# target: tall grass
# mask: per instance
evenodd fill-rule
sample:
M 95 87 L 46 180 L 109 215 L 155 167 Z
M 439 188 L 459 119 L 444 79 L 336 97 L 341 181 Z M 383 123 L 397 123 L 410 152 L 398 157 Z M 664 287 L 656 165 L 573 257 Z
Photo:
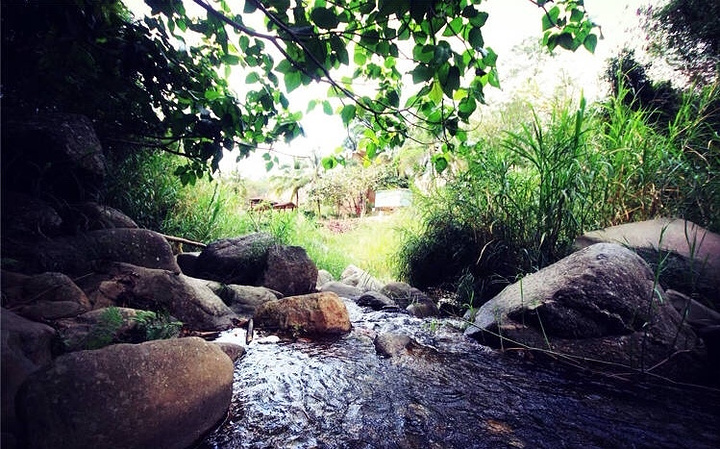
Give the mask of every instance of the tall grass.
M 179 162 L 176 156 L 153 152 L 137 154 L 121 163 L 115 164 L 106 203 L 119 209 L 137 221 L 140 226 L 170 235 L 204 243 L 208 243 L 221 238 L 235 237 L 255 232 L 268 232 L 283 244 L 302 246 L 318 267 L 329 270 L 337 279 L 348 265 L 353 264 L 386 281 L 394 279 L 396 270 L 395 263 L 400 239 L 396 233 L 404 216 L 400 214 L 380 219 L 359 220 L 347 232 L 339 233 L 331 231 L 321 223 L 299 211 L 258 210 L 250 208 L 244 186 L 237 181 L 200 179 L 194 186 L 182 186 L 173 172 Z
M 529 104 L 526 108 L 530 119 L 501 134 L 476 136 L 477 143 L 460 153 L 467 166 L 466 170 L 442 188 L 429 193 L 421 204 L 424 224 L 420 231 L 407 238 L 402 255 L 407 277 L 420 280 L 442 260 L 445 281 L 467 284 L 468 274 L 473 278 L 476 296 L 482 302 L 497 291 L 489 285 L 501 278 L 509 282 L 517 275 L 534 271 L 569 254 L 574 238 L 586 231 L 611 225 L 663 216 L 684 217 L 717 231 L 720 224 L 720 138 L 718 132 L 720 96 L 716 85 L 694 95 L 686 95 L 674 120 L 664 128 L 651 120 L 652 113 L 636 106 L 624 98 L 630 92 L 621 89 L 618 96 L 591 108 L 582 100 L 557 104 L 546 117 L 539 116 Z

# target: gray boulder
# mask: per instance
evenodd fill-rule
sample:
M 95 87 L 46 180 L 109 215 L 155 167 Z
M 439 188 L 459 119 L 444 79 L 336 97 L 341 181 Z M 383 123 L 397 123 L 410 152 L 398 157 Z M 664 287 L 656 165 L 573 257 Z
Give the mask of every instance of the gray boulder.
M 397 357 L 406 353 L 408 348 L 414 341 L 408 336 L 404 334 L 398 334 L 387 332 L 377 335 L 373 341 L 377 353 L 384 357 Z
M 34 239 L 52 237 L 61 234 L 62 218 L 51 205 L 35 197 L 26 194 L 4 191 L 2 195 L 2 213 L 0 217 L 2 221 L 3 237 L 5 241 Z
M 135 345 L 120 344 L 93 351 L 81 351 L 58 357 L 52 365 L 31 375 L 18 396 L 18 408 L 26 429 L 27 445 L 30 449 L 52 448 L 61 449 L 100 447 L 126 448 L 155 447 L 184 449 L 188 447 L 225 416 L 232 396 L 233 363 L 218 345 L 192 337 L 179 339 L 153 341 Z
M 358 305 L 371 308 L 375 310 L 387 309 L 392 308 L 397 308 L 397 304 L 392 300 L 386 296 L 381 293 L 372 291 L 368 291 L 359 296 L 355 301 Z
M 68 203 L 97 199 L 105 177 L 106 164 L 101 145 L 89 118 L 77 114 L 46 113 L 34 115 L 30 118 L 9 120 L 3 123 L 3 152 L 2 179 L 3 191 L 8 187 L 21 192 L 31 192 L 42 191 L 47 195 Z
M 720 235 L 711 232 L 687 220 L 673 219 L 658 219 L 620 225 L 587 233 L 575 240 L 576 248 L 583 248 L 595 243 L 604 242 L 618 243 L 633 249 L 654 268 L 664 259 L 660 280 L 663 288 L 676 290 L 689 295 L 699 294 L 705 304 L 720 310 Z
M 191 277 L 199 278 L 197 270 L 197 261 L 201 252 L 183 252 L 176 255 L 176 261 L 182 272 L 184 274 Z
M 320 291 L 325 292 L 332 292 L 336 294 L 341 297 L 355 299 L 363 295 L 364 291 L 361 289 L 344 283 L 339 281 L 331 281 L 326 283 L 320 287 Z
M 264 287 L 233 285 L 225 285 L 212 281 L 208 281 L 207 284 L 212 291 L 222 299 L 225 304 L 239 316 L 252 317 L 259 306 L 268 301 L 277 299 L 284 296 L 280 293 Z
M 653 272 L 637 254 L 619 245 L 602 243 L 590 246 L 505 288 L 502 292 L 479 308 L 466 334 L 493 346 L 527 346 L 579 357 L 584 360 L 595 359 L 611 363 L 603 367 L 621 366 L 642 370 L 653 368 L 654 373 L 680 378 L 693 377 L 700 371 L 702 352 L 695 335 L 668 301 L 664 300 L 662 289 L 653 283 Z
M 81 203 L 70 205 L 60 212 L 64 218 L 65 227 L 71 229 L 75 232 L 84 232 L 103 229 L 124 228 L 138 228 L 138 225 L 129 217 L 122 212 L 109 206 L 99 204 L 95 202 L 90 201 Z
M 196 273 L 199 278 L 217 281 L 226 284 L 249 285 L 257 285 L 266 267 L 269 249 L 275 244 L 275 240 L 269 233 L 257 233 L 235 238 L 218 240 L 209 244 L 200 254 L 196 262 Z
M 346 284 L 356 287 L 364 291 L 370 291 L 368 290 L 379 291 L 383 286 L 384 284 L 367 272 L 354 265 L 348 265 L 341 275 L 341 281 Z
M 53 273 L 49 272 L 31 276 L 25 276 L 20 274 L 4 271 L 2 290 L 6 300 L 6 306 L 19 314 L 35 321 L 50 320 L 67 317 L 75 316 L 90 310 L 91 304 L 83 291 L 67 276 L 61 273 Z
M 255 326 L 263 329 L 293 336 L 332 336 L 346 333 L 351 330 L 351 324 L 346 306 L 338 296 L 330 291 L 305 295 L 288 297 L 263 303 L 258 309 L 254 317 Z
M 334 280 L 334 278 L 332 274 L 328 271 L 324 269 L 319 269 L 318 271 L 318 275 L 316 284 L 316 288 L 320 291 L 321 286 L 325 284 Z
M 160 312 L 166 311 L 193 330 L 222 330 L 231 327 L 233 319 L 237 317 L 207 285 L 204 281 L 166 270 L 146 268 L 122 263 L 115 263 L 108 266 L 102 277 L 89 294 L 91 301 L 96 304 L 110 304 Z
M 294 296 L 314 292 L 318 275 L 318 269 L 302 247 L 294 246 L 274 245 L 268 249 L 266 266 L 258 284 L 280 292 L 286 296 Z
M 28 320 L 4 308 L 0 312 L 0 330 L 2 350 L 0 369 L 2 376 L 2 386 L 0 390 L 2 398 L 2 432 L 18 432 L 15 407 L 15 399 L 18 389 L 28 376 L 50 362 L 52 356 L 51 352 L 52 342 L 56 334 L 55 330 L 47 325 Z
M 26 244 L 7 248 L 11 256 L 23 262 L 23 272 L 38 273 L 49 271 L 81 276 L 93 271 L 98 263 L 111 262 L 123 262 L 150 268 L 164 269 L 176 272 L 180 271 L 169 244 L 161 234 L 149 230 L 117 228 L 93 231 L 73 236 L 40 241 L 30 245 Z
M 380 293 L 386 296 L 395 302 L 399 307 L 404 309 L 414 316 L 421 317 L 435 316 L 439 314 L 439 309 L 433 300 L 420 290 L 403 282 L 390 282 L 381 289 Z

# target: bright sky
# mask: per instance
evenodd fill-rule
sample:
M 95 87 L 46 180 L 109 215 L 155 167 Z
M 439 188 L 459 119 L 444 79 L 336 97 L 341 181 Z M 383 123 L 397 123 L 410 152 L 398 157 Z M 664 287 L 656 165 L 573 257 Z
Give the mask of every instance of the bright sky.
M 490 15 L 483 32 L 486 44 L 499 55 L 498 68 L 501 79 L 502 90 L 489 87 L 485 90 L 489 104 L 506 101 L 519 89 L 526 89 L 532 84 L 544 92 L 551 92 L 563 78 L 578 86 L 589 100 L 596 99 L 604 94 L 598 81 L 607 59 L 616 54 L 624 46 L 639 47 L 642 43 L 641 35 L 634 31 L 638 22 L 637 9 L 648 2 L 658 4 L 663 0 L 585 0 L 586 9 L 594 21 L 601 25 L 604 38 L 598 42 L 595 55 L 583 49 L 572 52 L 556 50 L 556 55 L 544 67 L 537 67 L 519 47 L 532 43 L 531 38 L 540 39 L 542 35 L 541 20 L 542 11 L 528 0 L 488 0 L 481 5 Z M 301 122 L 306 136 L 293 140 L 289 145 L 279 144 L 274 147 L 281 153 L 303 155 L 316 148 L 323 155 L 329 154 L 341 145 L 347 134 L 338 116 L 327 116 L 320 107 L 306 114 Z M 327 91 L 327 83 L 299 88 L 288 96 L 292 109 L 304 112 L 308 101 L 312 99 L 323 99 Z M 260 150 L 237 166 L 242 176 L 257 179 L 266 175 L 263 158 Z M 221 164 L 221 171 L 227 173 L 236 168 L 235 154 L 227 154 Z M 123 0 L 134 11 L 141 11 L 142 0 Z M 236 82 L 241 83 L 245 76 L 238 76 Z M 242 91 L 244 86 L 238 85 L 237 90 Z

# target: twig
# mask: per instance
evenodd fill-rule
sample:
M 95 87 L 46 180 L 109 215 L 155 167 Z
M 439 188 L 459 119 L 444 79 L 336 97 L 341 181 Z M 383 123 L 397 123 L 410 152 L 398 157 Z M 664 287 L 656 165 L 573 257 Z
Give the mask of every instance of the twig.
M 206 248 L 207 246 L 206 244 L 199 242 L 194 241 L 180 237 L 173 236 L 162 234 L 161 234 L 166 240 L 176 242 L 182 243 L 202 248 Z

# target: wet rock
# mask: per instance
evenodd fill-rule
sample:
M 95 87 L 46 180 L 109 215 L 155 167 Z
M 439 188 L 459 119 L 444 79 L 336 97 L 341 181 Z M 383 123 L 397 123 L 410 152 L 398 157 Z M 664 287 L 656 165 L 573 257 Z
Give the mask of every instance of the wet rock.
M 62 344 L 63 352 L 72 352 L 89 349 L 96 349 L 116 343 L 138 343 L 146 340 L 137 334 L 138 330 L 138 310 L 124 307 L 108 307 L 87 312 L 72 318 L 59 319 L 53 324 L 58 330 Z
M 182 272 L 184 274 L 191 277 L 200 277 L 197 271 L 197 262 L 200 252 L 183 252 L 176 255 L 176 261 Z
M 411 344 L 412 340 L 409 336 L 403 334 L 387 333 L 381 333 L 376 336 L 373 342 L 377 353 L 386 357 L 396 357 L 406 352 L 406 348 Z
M 328 271 L 323 269 L 319 269 L 318 271 L 318 275 L 316 283 L 316 288 L 319 290 L 325 284 L 334 280 L 334 278 L 332 274 Z
M 240 345 L 228 342 L 214 342 L 214 344 L 218 345 L 223 352 L 234 362 L 236 361 L 244 355 L 246 351 L 244 347 Z
M 351 330 L 351 324 L 346 306 L 338 296 L 330 291 L 305 295 L 289 297 L 266 302 L 259 307 L 254 317 L 256 327 L 291 335 L 296 336 L 316 336 L 345 334 Z
M 281 293 L 264 287 L 233 285 L 224 285 L 210 280 L 207 284 L 213 291 L 217 295 L 239 316 L 253 316 L 258 307 L 262 304 L 268 301 L 277 299 L 283 296 Z
M 302 247 L 294 246 L 274 245 L 268 250 L 266 267 L 258 284 L 280 292 L 286 296 L 294 296 L 314 292 L 318 275 L 318 269 Z
M 99 204 L 95 202 L 90 201 L 71 205 L 61 211 L 64 221 L 64 227 L 71 230 L 75 233 L 106 229 L 121 228 L 138 228 L 138 225 L 132 219 L 122 212 L 109 206 Z
M 196 266 L 198 277 L 205 279 L 217 281 L 226 284 L 249 285 L 257 285 L 266 267 L 269 249 L 275 244 L 275 239 L 268 233 L 255 233 L 235 238 L 218 240 L 209 244 L 199 255 Z
M 178 339 L 153 341 L 136 345 L 124 344 L 110 346 L 96 351 L 82 351 L 58 357 L 52 365 L 31 375 L 18 396 L 19 411 L 25 425 L 29 448 L 69 448 L 112 447 L 119 448 L 158 447 L 183 449 L 188 447 L 225 416 L 232 396 L 233 363 L 218 345 L 194 337 Z
M 166 270 L 154 269 L 119 263 L 107 265 L 103 280 L 96 285 L 89 294 L 93 303 L 110 303 L 120 306 L 127 306 L 138 309 L 162 312 L 167 311 L 192 330 L 222 330 L 231 327 L 235 315 L 207 285 L 204 281 Z
M 62 219 L 56 210 L 49 204 L 33 196 L 9 191 L 2 191 L 2 213 L 1 217 L 4 240 L 29 240 L 52 237 L 61 234 Z
M 363 294 L 355 301 L 358 305 L 373 308 L 371 309 L 377 310 L 393 308 L 397 308 L 397 304 L 392 300 L 386 296 L 381 293 L 372 291 L 368 291 Z
M 20 386 L 28 376 L 50 362 L 52 356 L 51 352 L 52 342 L 56 334 L 55 330 L 47 325 L 28 320 L 4 308 L 0 312 L 0 330 L 2 349 L 2 358 L 0 366 L 2 377 L 2 386 L 0 390 L 2 397 L 2 432 L 18 432 L 15 408 L 15 396 Z
M 3 272 L 3 283 L 2 290 L 6 300 L 6 306 L 21 315 L 35 321 L 50 320 L 78 315 L 87 311 L 91 308 L 91 304 L 82 290 L 66 275 L 59 273 L 44 273 L 33 276 L 25 276 L 15 273 Z
M 360 297 L 364 292 L 363 290 L 353 286 L 348 285 L 342 282 L 336 281 L 331 281 L 321 286 L 320 290 L 324 292 L 332 292 L 336 294 L 341 297 L 354 299 Z
M 54 113 L 50 114 L 38 114 L 30 118 L 9 120 L 3 123 L 3 149 L 2 182 L 3 191 L 8 187 L 21 192 L 35 192 L 40 191 L 49 196 L 70 203 L 97 199 L 105 177 L 106 164 L 101 145 L 90 119 L 82 115 Z
M 175 260 L 170 246 L 163 236 L 155 232 L 142 229 L 122 229 L 118 228 L 94 231 L 70 237 L 63 237 L 40 242 L 30 245 L 25 244 L 8 248 L 9 255 L 21 261 L 23 266 L 23 272 L 38 273 L 48 271 L 59 272 L 71 275 L 85 275 L 93 271 L 98 263 L 110 262 L 124 262 L 143 267 L 164 269 L 179 272 L 180 270 Z
M 515 342 L 537 348 L 551 349 L 557 352 L 592 359 L 597 359 L 640 370 L 657 366 L 656 373 L 678 378 L 696 376 L 702 369 L 701 352 L 696 336 L 688 326 L 683 325 L 681 318 L 674 308 L 655 294 L 655 288 L 662 294 L 662 289 L 653 284 L 653 272 L 641 258 L 631 251 L 619 245 L 602 243 L 590 246 L 505 288 L 501 293 L 478 309 L 473 325 L 466 330 L 466 334 L 495 346 L 499 345 L 498 336 L 502 336 L 504 347 L 511 346 Z
M 403 282 L 390 282 L 383 287 L 380 292 L 394 301 L 399 307 L 403 308 L 413 315 L 419 317 L 437 316 L 439 313 L 439 309 L 433 300 L 420 290 Z
M 587 233 L 576 239 L 575 246 L 581 248 L 600 242 L 613 242 L 635 249 L 654 269 L 661 259 L 665 259 L 660 275 L 661 285 L 667 289 L 672 289 L 688 294 L 700 294 L 705 304 L 712 305 L 716 309 L 720 308 L 720 235 L 710 232 L 690 221 L 679 219 L 672 220 L 664 218 L 640 222 L 625 224 Z
M 364 291 L 370 291 L 368 290 L 378 291 L 383 287 L 382 283 L 367 272 L 353 265 L 348 265 L 341 275 L 341 282 L 358 288 Z

